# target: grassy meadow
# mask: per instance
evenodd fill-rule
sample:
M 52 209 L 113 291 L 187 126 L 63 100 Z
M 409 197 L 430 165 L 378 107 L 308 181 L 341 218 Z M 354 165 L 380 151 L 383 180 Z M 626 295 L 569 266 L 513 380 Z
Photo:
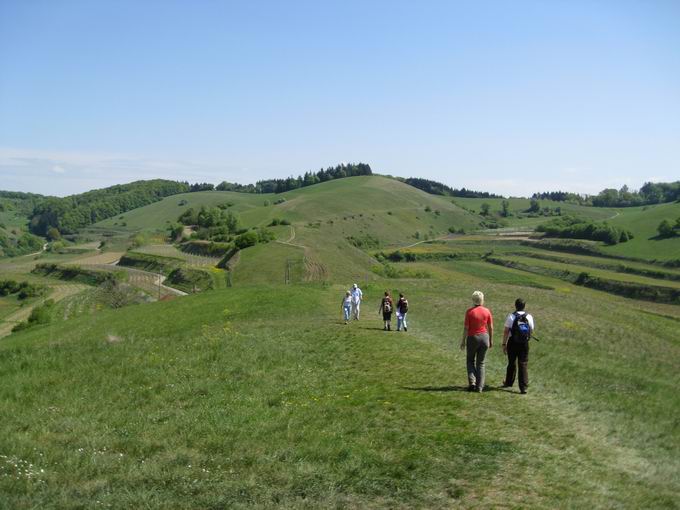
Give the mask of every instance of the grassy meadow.
M 47 326 L 4 340 L 0 348 L 5 383 L 0 391 L 5 416 L 0 437 L 0 492 L 3 506 L 15 508 L 138 507 L 154 508 L 287 507 L 448 507 L 452 506 L 613 507 L 674 507 L 677 501 L 678 431 L 676 422 L 678 371 L 677 321 L 648 316 L 626 300 L 579 288 L 564 292 L 497 283 L 452 269 L 447 281 L 400 281 L 394 291 L 407 290 L 411 305 L 409 333 L 382 332 L 376 309 L 383 286 L 398 282 L 381 282 L 365 287 L 364 319 L 346 326 L 339 321 L 341 285 L 248 286 L 97 314 Z M 490 351 L 487 378 L 492 390 L 479 395 L 465 392 L 464 355 L 456 348 L 469 293 L 478 287 L 485 290 L 499 329 L 514 297 L 524 294 L 537 320 L 541 341 L 532 345 L 530 395 L 498 389 L 505 368 L 498 344 Z M 635 324 L 648 323 L 656 332 L 641 343 Z M 520 478 L 522 491 L 506 490 Z
M 679 508 L 680 432 L 678 421 L 680 371 L 679 304 L 637 299 L 574 284 L 560 275 L 585 273 L 617 284 L 666 289 L 668 296 L 680 289 L 680 270 L 658 262 L 678 258 L 675 239 L 652 240 L 662 216 L 677 217 L 679 204 L 629 209 L 578 208 L 575 212 L 632 229 L 636 239 L 613 247 L 600 246 L 601 257 L 550 250 L 528 238 L 536 218 L 510 218 L 509 232 L 482 232 L 476 211 L 484 201 L 500 209 L 493 199 L 454 199 L 429 195 L 398 181 L 375 176 L 337 180 L 275 196 L 203 191 L 174 196 L 89 227 L 69 250 L 0 260 L 0 277 L 48 285 L 47 295 L 20 303 L 16 296 L 0 297 L 0 410 L 0 509 L 103 508 Z M 240 250 L 225 270 L 216 268 L 217 258 L 183 253 L 159 234 L 187 208 L 229 203 L 245 227 L 267 226 L 275 217 L 292 223 L 272 228 L 277 240 Z M 495 320 L 494 345 L 487 358 L 487 392 L 468 394 L 464 353 L 458 349 L 464 314 L 474 290 L 483 290 Z M 506 364 L 500 345 L 504 319 L 520 295 L 536 319 L 539 340 L 531 343 L 529 395 L 501 387 Z M 410 303 L 408 332 L 383 332 L 377 306 L 385 289 L 406 293 Z M 32 271 L 37 263 L 121 273 L 117 291 L 88 281 L 60 279 Z M 340 304 L 343 293 L 355 281 L 365 295 L 361 321 L 342 324 Z M 193 295 L 191 280 L 172 284 L 160 264 L 165 260 L 193 275 L 207 276 L 213 288 Z M 47 322 L 10 335 L 11 328 L 47 299 L 54 299 Z M 143 294 L 143 304 L 111 305 L 110 292 Z M 126 253 L 149 266 L 117 266 Z M 511 199 L 511 212 L 528 208 L 529 200 Z M 141 231 L 147 242 L 133 248 L 132 237 Z M 494 264 L 492 260 L 516 263 L 516 267 Z

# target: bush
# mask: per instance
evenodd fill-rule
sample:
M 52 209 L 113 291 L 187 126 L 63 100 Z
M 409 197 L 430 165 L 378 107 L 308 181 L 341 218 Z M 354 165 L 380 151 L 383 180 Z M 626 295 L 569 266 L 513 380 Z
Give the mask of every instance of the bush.
M 54 300 L 48 299 L 41 305 L 33 309 L 27 321 L 22 322 L 16 325 L 11 332 L 15 332 L 27 329 L 36 325 L 47 324 L 51 321 L 51 313 L 54 306 Z
M 675 231 L 673 227 L 670 222 L 666 218 L 658 225 L 657 230 L 660 237 L 672 237 L 675 235 Z
M 569 216 L 565 216 L 540 225 L 535 230 L 545 233 L 545 237 L 554 237 L 576 239 L 585 239 L 597 241 L 601 241 L 607 244 L 611 245 L 626 241 L 633 238 L 633 234 L 629 231 L 603 223 L 597 223 L 590 220 L 585 220 Z
M 257 232 L 253 231 L 249 231 L 236 237 L 234 241 L 235 246 L 239 249 L 244 249 L 256 245 L 258 241 L 259 237 Z

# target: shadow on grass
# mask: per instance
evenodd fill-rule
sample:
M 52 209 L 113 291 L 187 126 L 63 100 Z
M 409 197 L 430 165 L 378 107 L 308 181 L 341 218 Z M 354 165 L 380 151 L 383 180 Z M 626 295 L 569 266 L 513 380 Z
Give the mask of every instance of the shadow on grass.
M 400 389 L 413 391 L 432 392 L 468 392 L 468 386 L 431 386 L 415 387 L 401 386 Z
M 367 330 L 374 330 L 385 331 L 383 327 L 381 326 L 377 327 L 369 326 L 357 326 L 358 329 Z M 389 330 L 389 332 L 394 332 L 397 330 L 395 329 L 391 329 L 393 330 Z
M 400 389 L 412 391 L 433 392 L 468 392 L 468 386 L 456 386 L 453 385 L 449 386 L 429 386 L 417 387 L 401 386 Z M 485 386 L 483 393 L 498 391 L 509 393 L 520 394 L 520 391 L 501 386 L 494 387 L 492 386 Z M 476 393 L 475 391 L 470 393 Z

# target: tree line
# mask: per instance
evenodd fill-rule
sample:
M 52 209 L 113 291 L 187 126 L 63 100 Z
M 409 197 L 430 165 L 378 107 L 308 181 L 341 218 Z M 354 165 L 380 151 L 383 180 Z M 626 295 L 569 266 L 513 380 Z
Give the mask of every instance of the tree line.
M 560 191 L 535 193 L 531 197 L 535 199 L 545 199 L 575 203 L 582 205 L 590 205 L 596 207 L 631 207 L 680 201 L 680 181 L 665 183 L 657 183 L 647 182 L 637 191 L 632 191 L 625 185 L 619 189 L 609 188 L 603 190 L 596 195 L 592 196 Z
M 217 185 L 215 189 L 219 191 L 230 191 L 248 193 L 281 193 L 297 189 L 332 180 L 350 177 L 372 175 L 372 171 L 370 165 L 363 163 L 342 164 L 315 172 L 309 171 L 302 175 L 295 177 L 289 177 L 285 179 L 270 179 L 257 181 L 255 184 L 247 184 L 245 185 L 224 181 Z
M 503 198 L 501 196 L 486 192 L 475 191 L 464 188 L 458 189 L 449 187 L 449 186 L 439 182 L 427 179 L 409 177 L 411 178 L 395 178 L 398 180 L 430 194 L 437 195 L 465 198 Z

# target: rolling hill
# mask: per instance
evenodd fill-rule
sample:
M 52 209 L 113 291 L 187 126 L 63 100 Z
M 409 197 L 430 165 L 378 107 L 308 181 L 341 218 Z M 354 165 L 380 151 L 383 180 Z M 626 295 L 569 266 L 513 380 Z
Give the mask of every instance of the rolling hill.
M 623 226 L 633 232 L 635 238 L 625 243 L 605 248 L 606 253 L 648 259 L 666 260 L 671 259 L 680 259 L 680 235 L 672 238 L 659 239 L 657 229 L 658 225 L 665 219 L 673 223 L 680 217 L 680 203 L 670 203 L 631 208 L 621 209 L 620 214 L 610 220 L 613 225 Z
M 680 359 L 677 330 L 680 319 L 679 270 L 606 256 L 609 249 L 630 256 L 644 252 L 673 259 L 676 239 L 648 240 L 663 215 L 676 215 L 678 204 L 628 209 L 580 208 L 574 211 L 633 229 L 638 245 L 597 248 L 606 254 L 575 254 L 530 238 L 520 230 L 539 218 L 512 219 L 506 231 L 479 231 L 481 217 L 472 211 L 494 199 L 456 199 L 430 195 L 392 179 L 374 176 L 342 179 L 275 195 L 209 191 L 172 196 L 88 227 L 79 237 L 94 239 L 62 250 L 0 261 L 0 277 L 50 286 L 49 294 L 21 302 L 16 294 L 0 298 L 0 335 L 51 298 L 57 302 L 42 311 L 47 320 L 0 340 L 0 409 L 0 508 L 144 508 L 432 508 L 473 507 L 674 508 L 679 493 L 680 441 L 677 418 Z M 166 228 L 186 209 L 220 205 L 238 214 L 245 228 L 268 226 L 275 217 L 291 223 L 270 227 L 278 239 L 240 250 L 227 271 L 214 267 L 219 257 L 187 253 L 161 241 Z M 472 291 L 482 289 L 495 319 L 496 341 L 487 358 L 487 392 L 466 392 L 465 354 L 456 347 Z M 520 295 L 537 321 L 537 340 L 531 343 L 529 395 L 500 386 L 506 364 L 499 345 L 504 318 Z M 377 309 L 384 290 L 406 293 L 409 301 L 409 332 L 384 332 Z M 120 287 L 58 279 L 33 268 L 40 262 L 119 274 Z M 164 258 L 183 270 L 208 273 L 221 284 L 194 295 L 190 282 L 174 292 L 155 263 Z M 359 282 L 365 294 L 362 320 L 346 325 L 340 320 L 340 299 L 351 282 Z M 144 294 L 145 304 L 109 303 L 126 293 Z M 135 269 L 116 265 L 124 255 L 150 265 Z M 141 232 L 154 243 L 130 248 L 130 237 Z M 511 200 L 511 211 L 521 212 L 529 201 Z M 640 341 L 640 325 L 653 332 Z M 523 491 L 508 493 L 510 484 L 521 484 Z

